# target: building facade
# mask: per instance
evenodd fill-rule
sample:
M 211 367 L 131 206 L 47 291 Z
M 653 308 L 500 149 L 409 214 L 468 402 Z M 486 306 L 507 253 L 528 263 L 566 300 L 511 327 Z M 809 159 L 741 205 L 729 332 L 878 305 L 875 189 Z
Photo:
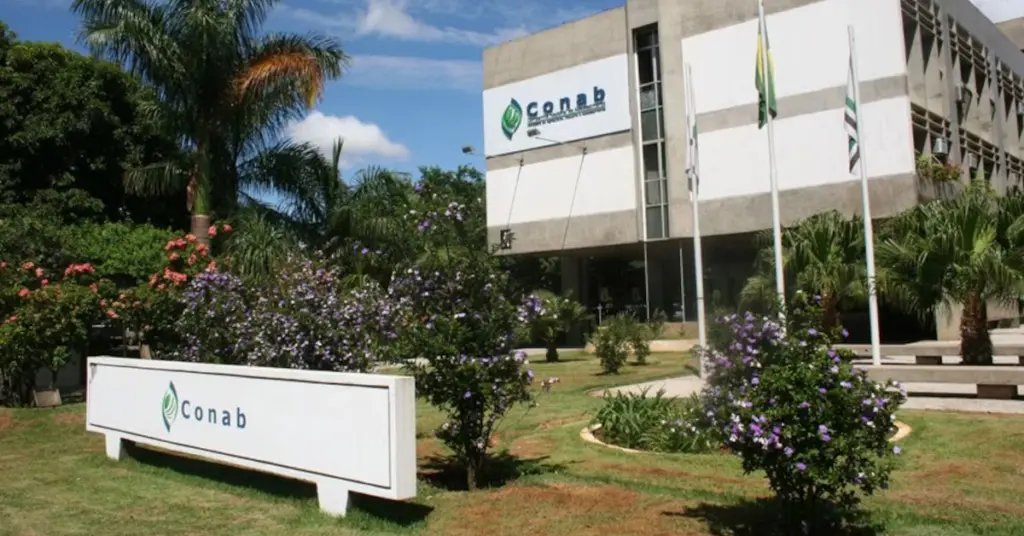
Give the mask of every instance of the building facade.
M 706 298 L 731 306 L 754 265 L 754 234 L 771 226 L 767 134 L 757 126 L 757 93 L 754 86 L 758 12 L 754 0 L 626 0 L 624 6 L 484 50 L 483 100 L 489 236 L 508 255 L 557 255 L 562 258 L 563 286 L 592 307 L 661 310 L 674 320 L 693 318 L 692 218 L 688 176 L 684 65 L 690 65 L 700 140 L 701 173 L 699 214 L 704 255 Z M 849 172 L 844 112 L 848 59 L 847 26 L 855 27 L 861 84 L 862 153 L 868 170 L 873 217 L 884 219 L 936 195 L 935 185 L 917 179 L 918 157 L 931 154 L 964 167 L 964 180 L 980 169 L 998 189 L 1018 187 L 1024 175 L 1024 56 L 1012 40 L 984 16 L 967 0 L 764 0 L 778 99 L 775 136 L 781 219 L 784 225 L 833 208 L 849 215 L 861 212 L 860 175 Z

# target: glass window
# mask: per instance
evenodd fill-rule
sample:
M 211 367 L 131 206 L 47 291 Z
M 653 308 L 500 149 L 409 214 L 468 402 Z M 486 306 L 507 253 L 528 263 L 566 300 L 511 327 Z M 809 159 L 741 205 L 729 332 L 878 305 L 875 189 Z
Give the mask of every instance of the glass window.
M 640 107 L 641 111 L 654 108 L 660 104 L 659 96 L 657 91 L 656 84 L 652 83 L 645 86 L 641 86 L 640 91 Z
M 639 83 L 642 85 L 655 82 L 653 50 L 639 50 L 636 54 L 638 74 Z
M 658 165 L 659 165 L 658 144 L 656 143 L 652 143 L 643 145 L 643 151 L 642 156 L 643 160 L 644 176 L 644 180 L 651 180 L 660 178 L 661 174 Z
M 641 112 L 641 121 L 642 141 L 656 140 L 660 137 L 658 121 L 660 113 L 660 109 L 658 110 L 652 110 Z
M 650 180 L 645 182 L 645 188 L 646 192 L 645 194 L 646 206 L 659 205 L 665 202 L 662 193 L 663 188 L 662 184 L 664 181 L 660 179 L 655 180 Z
M 663 221 L 663 212 L 661 206 L 654 206 L 646 208 L 646 214 L 647 238 L 663 238 L 665 235 L 663 230 L 664 226 Z
M 635 40 L 637 48 L 649 47 L 657 45 L 658 39 L 657 25 L 655 24 L 639 29 L 635 31 Z

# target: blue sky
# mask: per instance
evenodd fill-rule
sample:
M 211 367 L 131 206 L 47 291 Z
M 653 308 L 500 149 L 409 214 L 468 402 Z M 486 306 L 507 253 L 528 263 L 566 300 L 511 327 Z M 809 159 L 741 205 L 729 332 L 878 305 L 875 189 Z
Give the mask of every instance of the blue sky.
M 484 47 L 623 4 L 621 0 L 345 0 L 283 0 L 269 19 L 268 29 L 301 32 L 317 31 L 338 37 L 352 57 L 350 69 L 342 79 L 327 86 L 324 99 L 306 119 L 292 126 L 291 136 L 326 147 L 338 136 L 346 138 L 345 172 L 349 175 L 362 166 L 377 165 L 411 172 L 419 165 L 454 167 L 460 164 L 482 164 L 480 157 L 462 155 L 461 146 L 472 145 L 482 151 L 481 53 Z M 74 39 L 78 21 L 68 10 L 69 0 L 0 0 L 0 15 L 23 39 L 56 41 L 80 50 Z M 1024 0 L 972 0 L 995 21 L 1024 15 Z
M 324 98 L 304 121 L 292 126 L 292 136 L 327 148 L 337 136 L 345 137 L 344 172 L 349 176 L 359 168 L 373 164 L 412 172 L 419 165 L 451 167 L 466 163 L 482 167 L 482 158 L 463 155 L 460 149 L 467 144 L 482 150 L 481 54 L 484 47 L 621 4 L 621 0 L 572 0 L 556 3 L 533 0 L 283 0 L 269 18 L 268 30 L 302 32 L 316 31 L 338 37 L 353 60 L 345 77 L 327 86 Z M 0 15 L 23 39 L 56 41 L 83 51 L 75 41 L 78 20 L 67 10 L 71 0 L 0 0 Z

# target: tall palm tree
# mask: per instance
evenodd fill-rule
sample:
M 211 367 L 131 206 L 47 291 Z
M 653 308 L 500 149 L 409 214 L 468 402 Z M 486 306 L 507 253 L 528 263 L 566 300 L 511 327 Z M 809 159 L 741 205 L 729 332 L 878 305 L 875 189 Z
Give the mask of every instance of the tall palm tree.
M 996 196 L 984 180 L 976 180 L 956 197 L 920 205 L 894 219 L 887 230 L 888 238 L 879 245 L 878 256 L 881 270 L 880 284 L 888 299 L 907 310 L 925 316 L 959 303 L 963 308 L 960 324 L 962 358 L 965 364 L 992 364 L 992 344 L 987 325 L 987 304 L 992 302 L 1016 306 L 1024 289 L 1024 198 L 1019 194 Z
M 315 35 L 263 34 L 260 29 L 279 0 L 168 0 L 158 3 L 145 0 L 72 0 L 72 10 L 83 18 L 82 38 L 94 53 L 119 63 L 156 91 L 159 99 L 149 110 L 187 149 L 183 159 L 129 172 L 126 183 L 139 193 L 185 191 L 192 218 L 192 233 L 205 242 L 211 215 L 228 215 L 251 191 L 268 189 L 291 193 L 299 186 L 301 172 L 309 167 L 307 147 L 279 141 L 282 129 L 316 103 L 327 81 L 339 77 L 348 60 L 336 41 Z
M 783 231 L 783 260 L 788 288 L 821 296 L 821 306 L 824 312 L 824 321 L 827 327 L 834 327 L 839 325 L 839 308 L 842 303 L 862 301 L 866 296 L 866 270 L 862 223 L 860 217 L 846 218 L 835 210 L 810 216 Z M 758 255 L 759 272 L 749 279 L 741 293 L 741 302 L 767 304 L 774 298 L 774 265 L 770 234 L 763 234 L 758 238 L 764 245 Z

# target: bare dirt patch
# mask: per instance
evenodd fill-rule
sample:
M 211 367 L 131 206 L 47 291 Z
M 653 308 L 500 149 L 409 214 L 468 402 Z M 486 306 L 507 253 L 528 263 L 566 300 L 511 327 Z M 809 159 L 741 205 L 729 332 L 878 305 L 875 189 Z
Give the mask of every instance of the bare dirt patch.
M 6 430 L 12 426 L 13 422 L 12 418 L 8 415 L 6 411 L 0 410 L 0 431 Z
M 510 454 L 522 458 L 538 458 L 549 455 L 556 447 L 556 443 L 552 438 L 527 436 L 516 440 L 511 443 L 509 450 Z
M 663 512 L 679 510 L 682 506 L 677 501 L 646 497 L 633 491 L 604 486 L 576 486 L 564 484 L 554 484 L 549 486 L 522 486 L 514 485 L 489 493 L 475 496 L 471 504 L 454 508 L 451 514 L 431 523 L 428 533 L 450 536 L 475 536 L 482 533 L 496 536 L 510 534 L 593 535 L 648 536 L 689 535 L 706 534 L 697 521 L 676 516 L 666 516 Z

